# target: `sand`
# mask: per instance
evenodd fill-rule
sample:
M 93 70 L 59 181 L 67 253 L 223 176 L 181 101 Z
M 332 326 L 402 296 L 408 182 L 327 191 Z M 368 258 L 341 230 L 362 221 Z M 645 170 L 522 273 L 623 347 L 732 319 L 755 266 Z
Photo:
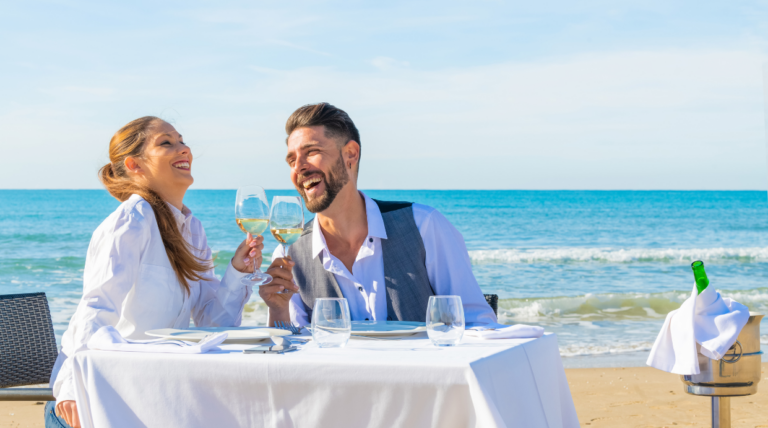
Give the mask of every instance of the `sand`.
M 711 398 L 694 396 L 685 393 L 679 376 L 647 367 L 637 368 L 571 369 L 566 371 L 581 427 L 614 427 L 618 428 L 661 427 L 711 427 Z M 758 393 L 752 396 L 731 398 L 731 419 L 733 428 L 756 427 L 768 428 L 768 363 L 762 363 L 762 380 L 758 387 Z
M 658 427 L 710 427 L 710 398 L 687 395 L 684 391 L 679 376 L 644 367 L 640 368 L 566 369 L 567 375 L 581 427 L 643 428 Z M 731 398 L 733 428 L 768 428 L 768 363 L 763 363 L 763 378 L 757 395 Z M 32 402 L 0 402 L 0 428 L 43 427 L 43 405 Z

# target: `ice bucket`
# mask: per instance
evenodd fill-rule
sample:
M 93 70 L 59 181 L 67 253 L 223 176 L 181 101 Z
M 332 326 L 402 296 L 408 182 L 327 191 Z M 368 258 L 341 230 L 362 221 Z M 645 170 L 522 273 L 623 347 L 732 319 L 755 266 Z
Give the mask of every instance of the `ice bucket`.
M 749 320 L 738 336 L 736 342 L 721 360 L 713 360 L 699 353 L 698 358 L 700 374 L 681 376 L 686 392 L 693 395 L 726 397 L 751 395 L 757 393 L 757 386 L 761 378 L 760 322 L 764 315 L 750 313 Z

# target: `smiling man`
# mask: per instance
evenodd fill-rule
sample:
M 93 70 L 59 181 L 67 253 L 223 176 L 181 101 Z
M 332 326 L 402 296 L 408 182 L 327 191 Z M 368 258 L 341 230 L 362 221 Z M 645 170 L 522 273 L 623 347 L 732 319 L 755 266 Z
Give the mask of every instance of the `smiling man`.
M 315 298 L 346 297 L 352 320 L 376 320 L 425 321 L 429 295 L 457 295 L 461 297 L 467 323 L 496 323 L 496 317 L 484 297 L 472 273 L 470 260 L 462 236 L 445 217 L 433 208 L 415 203 L 372 200 L 357 188 L 361 151 L 359 132 L 346 112 L 327 103 L 302 106 L 290 116 L 286 124 L 287 140 L 287 157 L 291 180 L 303 198 L 309 211 L 318 214 L 307 225 L 301 237 L 290 249 L 286 258 L 280 245 L 273 254 L 273 263 L 267 272 L 275 278 L 272 283 L 260 287 L 260 294 L 269 307 L 270 326 L 276 321 L 288 321 L 302 326 L 310 323 Z M 286 288 L 290 293 L 277 294 Z

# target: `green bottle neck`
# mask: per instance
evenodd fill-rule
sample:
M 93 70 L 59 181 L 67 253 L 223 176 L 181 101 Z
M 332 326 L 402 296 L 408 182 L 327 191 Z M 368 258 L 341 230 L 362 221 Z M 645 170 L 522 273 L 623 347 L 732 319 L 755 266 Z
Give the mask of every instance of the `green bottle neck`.
M 696 284 L 697 289 L 699 294 L 706 289 L 709 284 L 709 280 L 704 269 L 703 263 L 702 265 L 692 267 Z

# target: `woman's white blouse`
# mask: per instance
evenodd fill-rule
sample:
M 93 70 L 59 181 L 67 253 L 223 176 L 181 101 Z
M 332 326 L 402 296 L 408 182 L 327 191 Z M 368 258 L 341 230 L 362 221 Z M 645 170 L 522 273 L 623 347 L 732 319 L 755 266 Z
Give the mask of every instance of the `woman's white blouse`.
M 68 357 L 86 349 L 89 338 L 102 326 L 113 325 L 125 338 L 136 339 L 150 338 L 143 333 L 149 330 L 161 328 L 188 328 L 192 317 L 196 326 L 236 326 L 240 324 L 244 306 L 252 292 L 251 286 L 240 285 L 240 280 L 245 274 L 236 270 L 230 263 L 222 280 L 217 280 L 212 267 L 205 275 L 206 280 L 189 282 L 190 292 L 188 296 L 178 281 L 167 256 L 151 205 L 139 196 L 133 194 L 94 231 L 88 250 L 84 272 L 83 296 L 62 339 L 62 347 L 52 373 L 51 382 L 57 402 L 75 399 L 71 361 Z M 211 261 L 212 256 L 202 224 L 185 206 L 182 212 L 171 206 L 182 234 L 198 258 Z

